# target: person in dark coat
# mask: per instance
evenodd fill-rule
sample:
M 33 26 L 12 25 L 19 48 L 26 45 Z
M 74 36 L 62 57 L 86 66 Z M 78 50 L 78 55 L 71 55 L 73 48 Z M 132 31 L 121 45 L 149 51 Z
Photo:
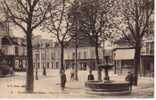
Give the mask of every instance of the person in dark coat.
M 132 87 L 134 79 L 133 74 L 130 72 L 128 72 L 128 75 L 127 75 L 125 80 L 129 82 L 130 88 L 129 86 L 130 93 L 132 91 Z
M 93 75 L 91 70 L 90 69 L 88 77 L 88 81 L 93 80 L 94 80 L 94 75 Z
M 66 82 L 66 75 L 64 71 L 61 73 L 61 86 L 62 90 L 64 90 Z

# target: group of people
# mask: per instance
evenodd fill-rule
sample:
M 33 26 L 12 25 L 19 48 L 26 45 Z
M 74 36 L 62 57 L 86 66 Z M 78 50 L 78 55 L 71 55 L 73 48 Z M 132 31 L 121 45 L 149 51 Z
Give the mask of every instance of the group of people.
M 66 75 L 64 71 L 62 71 L 61 76 L 61 86 L 62 90 L 64 90 L 67 78 L 66 79 Z M 70 81 L 74 80 L 74 68 L 72 66 L 70 74 Z
M 125 79 L 125 80 L 129 82 L 129 87 L 130 93 L 132 91 L 133 81 L 134 83 L 134 78 L 133 73 L 129 72 L 128 73 L 128 74 Z M 66 75 L 64 71 L 63 71 L 61 75 L 61 86 L 62 90 L 64 90 L 67 78 L 66 79 Z M 90 70 L 88 76 L 88 81 L 90 81 L 94 80 L 94 75 L 92 74 L 92 70 Z M 74 80 L 74 70 L 72 67 L 70 75 L 70 81 Z

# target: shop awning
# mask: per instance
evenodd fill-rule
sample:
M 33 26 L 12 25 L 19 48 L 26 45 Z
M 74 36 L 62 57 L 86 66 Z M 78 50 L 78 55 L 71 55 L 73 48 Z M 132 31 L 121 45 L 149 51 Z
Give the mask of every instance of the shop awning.
M 118 49 L 114 51 L 114 60 L 133 60 L 134 59 L 135 51 L 134 49 Z

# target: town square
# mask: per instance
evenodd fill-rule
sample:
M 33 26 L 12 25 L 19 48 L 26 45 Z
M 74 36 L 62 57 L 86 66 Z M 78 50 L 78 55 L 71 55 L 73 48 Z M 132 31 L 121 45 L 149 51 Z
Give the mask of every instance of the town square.
M 154 64 L 154 0 L 9 0 L 0 0 L 0 91 L 1 89 L 0 98 L 69 98 L 92 98 L 96 99 L 101 98 L 101 99 L 108 98 L 154 98 L 155 71 Z

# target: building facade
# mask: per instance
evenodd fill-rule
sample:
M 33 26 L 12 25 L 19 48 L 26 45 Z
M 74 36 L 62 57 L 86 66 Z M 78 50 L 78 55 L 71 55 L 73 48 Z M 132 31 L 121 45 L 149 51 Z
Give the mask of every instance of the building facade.
M 58 43 L 51 41 L 53 40 L 47 39 L 42 39 L 42 37 L 40 36 L 35 36 L 33 39 L 33 58 L 34 66 L 39 67 L 37 68 L 42 68 L 44 67 L 49 68 L 56 69 L 60 68 L 60 61 L 61 53 L 60 48 L 58 44 Z M 85 41 L 85 44 L 79 45 L 77 51 L 77 57 L 78 69 L 83 70 L 85 70 L 89 68 L 96 69 L 96 62 L 95 47 L 88 44 L 90 42 L 86 43 Z M 64 48 L 64 67 L 67 69 L 75 66 L 75 47 L 70 45 L 69 45 Z M 108 49 L 103 52 L 103 50 L 100 46 L 99 51 L 99 58 L 101 63 L 103 63 L 103 60 L 104 58 L 109 56 L 111 60 L 112 55 L 111 50 Z M 103 54 L 104 52 L 106 54 Z M 102 56 L 104 55 L 105 57 Z
M 95 51 L 95 47 L 91 46 L 87 46 L 83 47 L 78 47 L 77 53 L 77 57 L 78 69 L 83 70 L 85 70 L 90 68 L 95 70 L 96 68 L 96 58 Z M 66 68 L 74 67 L 75 65 L 75 48 L 65 48 L 65 53 L 64 57 L 65 63 Z M 100 63 L 104 63 L 105 59 L 105 57 L 110 57 L 111 60 L 111 50 L 105 50 L 105 54 L 104 54 L 103 53 L 103 49 L 101 48 L 99 48 L 99 53 L 98 53 L 99 55 Z M 104 56 L 103 58 L 103 54 Z
M 114 69 L 115 73 L 120 74 L 127 73 L 129 71 L 134 71 L 134 61 L 135 51 L 133 47 L 130 47 L 130 45 L 128 45 L 128 41 L 120 41 L 116 42 L 116 48 L 113 50 L 113 54 L 114 66 L 115 64 Z M 144 38 L 142 45 L 143 44 L 141 51 L 140 63 L 139 72 L 140 76 L 153 76 L 154 74 L 154 38 L 151 34 L 151 36 Z
M 38 36 L 34 36 L 33 39 L 33 62 L 35 67 L 42 68 L 44 67 L 49 68 L 59 68 L 59 59 L 60 55 L 59 57 L 60 52 L 58 47 L 56 47 L 51 39 L 43 39 L 39 34 Z
M 26 57 L 26 50 L 25 39 L 21 38 L 10 37 L 9 35 L 4 35 L 6 36 L 1 37 L 1 51 L 5 57 L 8 61 L 8 62 L 10 65 L 12 67 L 16 70 L 25 70 L 26 68 L 26 62 L 27 64 Z

